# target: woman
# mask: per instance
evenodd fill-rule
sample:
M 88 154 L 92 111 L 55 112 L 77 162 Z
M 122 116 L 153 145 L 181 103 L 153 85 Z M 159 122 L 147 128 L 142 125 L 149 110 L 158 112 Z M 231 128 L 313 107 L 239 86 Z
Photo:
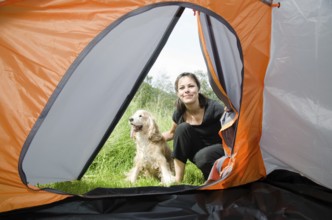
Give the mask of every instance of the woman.
M 166 141 L 173 140 L 173 153 L 175 169 L 175 177 L 177 182 L 181 182 L 183 180 L 185 169 L 185 165 L 188 159 L 196 165 L 202 172 L 206 180 L 215 161 L 224 155 L 221 143 L 221 139 L 218 134 L 220 127 L 220 119 L 223 113 L 223 106 L 216 101 L 207 98 L 200 93 L 200 82 L 194 74 L 190 73 L 182 73 L 177 78 L 175 82 L 175 89 L 178 97 L 176 109 L 173 114 L 173 123 L 171 129 L 167 132 L 162 133 Z

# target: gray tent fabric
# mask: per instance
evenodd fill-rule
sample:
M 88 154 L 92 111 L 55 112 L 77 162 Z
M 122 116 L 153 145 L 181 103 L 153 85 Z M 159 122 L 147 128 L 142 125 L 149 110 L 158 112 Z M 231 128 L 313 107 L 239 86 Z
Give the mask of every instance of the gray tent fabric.
M 219 77 L 219 81 L 223 84 L 225 91 L 231 100 L 233 105 L 238 112 L 240 107 L 242 79 L 243 73 L 243 68 L 242 53 L 237 37 L 235 33 L 225 20 L 217 20 L 217 18 L 211 16 L 201 12 L 201 21 L 204 37 L 208 50 L 209 56 L 212 60 L 213 67 Z M 227 105 L 228 101 L 220 95 L 219 89 L 215 88 L 214 89 L 215 92 L 222 101 Z M 214 86 L 214 82 L 210 80 L 212 86 Z
M 77 179 L 85 166 L 93 154 L 110 125 L 115 126 L 118 112 L 123 106 L 123 100 L 127 100 L 133 89 L 132 85 L 142 81 L 159 53 L 179 17 L 179 6 L 155 7 L 151 10 L 141 10 L 142 13 L 133 12 L 124 19 L 112 25 L 92 42 L 89 48 L 84 51 L 80 60 L 75 61 L 72 67 L 67 73 L 68 80 L 57 90 L 58 94 L 50 101 L 47 111 L 37 123 L 39 126 L 35 128 L 31 142 L 27 142 L 25 148 L 29 148 L 23 160 L 23 168 L 28 184 L 40 184 Z
M 332 5 L 330 0 L 320 0 L 316 2 L 306 1 L 294 1 L 283 1 L 280 9 L 273 11 L 271 57 L 264 83 L 264 99 L 261 147 L 266 168 L 268 174 L 276 169 L 285 169 L 297 172 L 331 189 L 332 183 L 332 162 L 331 158 L 332 146 L 332 100 L 330 96 L 332 77 L 331 53 L 332 49 Z

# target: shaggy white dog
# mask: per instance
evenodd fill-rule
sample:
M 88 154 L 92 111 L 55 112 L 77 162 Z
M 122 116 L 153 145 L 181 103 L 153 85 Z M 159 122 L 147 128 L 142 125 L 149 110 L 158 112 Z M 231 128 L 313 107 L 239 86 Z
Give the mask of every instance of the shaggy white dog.
M 134 160 L 134 166 L 127 175 L 127 180 L 133 183 L 137 180 L 138 176 L 142 174 L 148 176 L 152 176 L 158 178 L 162 184 L 169 185 L 175 181 L 174 172 L 174 165 L 173 160 L 171 156 L 171 151 L 166 142 L 161 134 L 157 125 L 154 119 L 150 113 L 144 110 L 138 110 L 129 118 L 129 122 L 131 125 L 131 136 L 134 140 L 136 144 L 136 154 Z

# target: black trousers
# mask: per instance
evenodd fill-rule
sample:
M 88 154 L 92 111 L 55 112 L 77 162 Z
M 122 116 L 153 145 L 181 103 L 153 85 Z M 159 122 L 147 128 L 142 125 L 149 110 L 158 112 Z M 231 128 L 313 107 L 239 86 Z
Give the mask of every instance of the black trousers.
M 212 144 L 207 146 L 206 147 L 200 136 L 190 124 L 186 123 L 182 123 L 177 126 L 175 132 L 173 142 L 173 157 L 179 160 L 184 163 L 186 163 L 188 159 L 197 166 L 202 172 L 205 179 L 205 181 L 208 177 L 212 167 L 215 161 L 224 155 L 224 151 L 221 143 Z

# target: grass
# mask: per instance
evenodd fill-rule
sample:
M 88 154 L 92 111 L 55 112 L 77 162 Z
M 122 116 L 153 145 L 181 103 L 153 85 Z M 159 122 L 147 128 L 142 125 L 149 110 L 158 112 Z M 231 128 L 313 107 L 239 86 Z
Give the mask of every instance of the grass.
M 66 193 L 77 194 L 83 194 L 99 187 L 106 188 L 123 188 L 147 186 L 161 186 L 158 180 L 151 178 L 140 178 L 135 184 L 125 181 L 125 174 L 129 171 L 133 164 L 133 158 L 135 154 L 135 145 L 133 141 L 130 137 L 130 127 L 128 123 L 128 118 L 138 109 L 137 104 L 133 103 L 128 108 L 121 119 L 102 149 L 97 156 L 81 180 L 54 183 L 42 185 L 38 187 L 46 187 L 56 189 Z M 186 168 L 183 184 L 188 185 L 202 185 L 204 181 L 201 171 L 192 163 L 188 162 Z M 172 122 L 171 119 L 172 112 L 165 110 L 156 112 L 153 107 L 146 107 L 145 109 L 151 112 L 154 116 L 158 124 L 160 131 L 165 131 L 170 128 Z M 169 142 L 169 146 L 172 146 L 172 142 Z

